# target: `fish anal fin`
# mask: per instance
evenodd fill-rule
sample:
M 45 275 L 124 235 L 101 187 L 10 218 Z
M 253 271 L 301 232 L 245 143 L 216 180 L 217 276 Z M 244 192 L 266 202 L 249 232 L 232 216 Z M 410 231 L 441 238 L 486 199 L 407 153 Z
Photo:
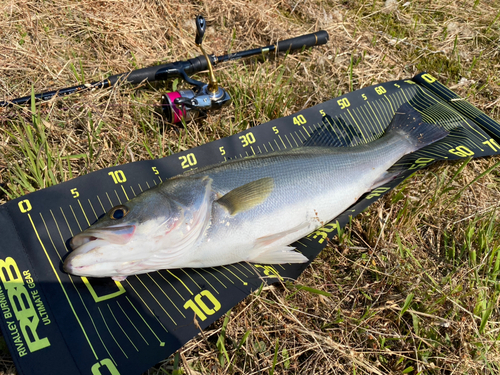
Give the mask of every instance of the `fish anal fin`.
M 264 250 L 258 254 L 248 261 L 253 263 L 268 264 L 275 264 L 298 263 L 305 263 L 309 261 L 309 259 L 300 253 L 296 251 L 293 247 L 287 246 L 281 246 L 277 247 L 271 247 Z
M 368 190 L 369 191 L 370 191 L 377 188 L 382 186 L 392 181 L 401 174 L 403 170 L 395 169 L 394 170 L 390 169 L 389 170 L 385 172 L 376 179 Z
M 232 190 L 217 200 L 216 202 L 226 208 L 231 215 L 235 215 L 238 213 L 246 211 L 259 205 L 266 200 L 274 189 L 274 179 L 270 177 L 266 177 L 246 184 Z

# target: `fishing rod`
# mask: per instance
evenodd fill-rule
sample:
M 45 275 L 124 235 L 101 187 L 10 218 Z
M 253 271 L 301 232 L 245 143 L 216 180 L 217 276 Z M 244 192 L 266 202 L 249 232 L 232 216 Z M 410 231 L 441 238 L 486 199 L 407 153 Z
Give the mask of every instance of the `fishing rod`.
M 168 93 L 162 96 L 162 109 L 167 121 L 171 123 L 180 123 L 182 119 L 189 120 L 205 114 L 209 110 L 218 109 L 230 103 L 231 99 L 228 93 L 218 85 L 213 72 L 213 67 L 223 62 L 263 54 L 298 50 L 324 44 L 330 39 L 327 32 L 323 30 L 313 33 L 277 42 L 277 44 L 219 56 L 207 55 L 202 45 L 203 38 L 206 30 L 206 20 L 201 16 L 196 16 L 196 33 L 195 42 L 203 54 L 197 57 L 184 61 L 179 61 L 151 67 L 139 69 L 130 72 L 113 75 L 104 80 L 46 92 L 33 95 L 36 101 L 48 100 L 56 96 L 64 96 L 85 90 L 100 89 L 111 87 L 120 82 L 133 84 L 178 78 L 193 86 L 193 89 L 186 89 Z M 0 107 L 28 104 L 32 99 L 32 95 L 6 101 L 0 102 Z M 192 79 L 189 75 L 209 69 L 209 82 L 205 83 Z

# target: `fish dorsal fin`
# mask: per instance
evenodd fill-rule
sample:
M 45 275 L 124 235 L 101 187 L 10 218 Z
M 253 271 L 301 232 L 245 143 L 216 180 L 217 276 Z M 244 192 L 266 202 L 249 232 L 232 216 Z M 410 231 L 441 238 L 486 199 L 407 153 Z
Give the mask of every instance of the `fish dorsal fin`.
M 265 201 L 274 189 L 274 180 L 270 177 L 266 177 L 246 184 L 232 190 L 217 200 L 216 202 L 226 208 L 231 215 L 236 215 L 236 214 L 250 209 L 257 206 Z
M 334 119 L 329 115 L 325 115 L 322 119 L 323 124 L 317 129 L 313 133 L 309 139 L 304 142 L 303 146 L 310 147 L 351 147 L 359 137 L 360 139 L 362 135 L 355 131 L 353 127 L 340 118 Z

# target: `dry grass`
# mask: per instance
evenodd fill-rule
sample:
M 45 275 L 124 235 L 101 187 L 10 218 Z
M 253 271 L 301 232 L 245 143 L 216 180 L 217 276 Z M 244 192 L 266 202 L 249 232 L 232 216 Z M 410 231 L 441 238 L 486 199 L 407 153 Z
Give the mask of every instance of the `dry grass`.
M 320 29 L 330 32 L 330 44 L 307 52 L 265 62 L 249 61 L 219 65 L 215 74 L 235 99 L 232 106 L 180 129 L 166 125 L 157 111 L 161 92 L 172 88 L 172 83 L 117 88 L 55 99 L 39 107 L 41 132 L 29 133 L 32 117 L 29 109 L 0 111 L 0 182 L 8 183 L 7 194 L 0 202 L 107 166 L 163 156 L 241 131 L 251 126 L 298 111 L 341 94 L 379 82 L 409 77 L 425 69 L 493 118 L 500 119 L 500 2 L 474 0 L 402 1 L 270 1 L 209 0 L 204 2 L 162 1 L 56 1 L 1 0 L 0 5 L 0 100 L 41 91 L 101 79 L 110 74 L 200 55 L 194 45 L 194 15 L 203 14 L 210 23 L 204 45 L 211 54 L 242 50 Z M 491 374 L 499 372 L 500 292 L 497 281 L 500 243 L 497 214 L 500 194 L 497 169 L 468 186 L 479 175 L 499 161 L 498 157 L 462 163 L 441 163 L 421 172 L 353 221 L 341 243 L 333 242 L 294 284 L 276 285 L 248 298 L 233 309 L 225 322 L 221 320 L 147 374 L 182 373 L 259 374 L 389 374 Z M 1 358 L 5 373 L 15 372 L 4 347 Z M 30 166 L 30 149 L 38 163 Z M 272 99 L 281 95 L 281 103 Z

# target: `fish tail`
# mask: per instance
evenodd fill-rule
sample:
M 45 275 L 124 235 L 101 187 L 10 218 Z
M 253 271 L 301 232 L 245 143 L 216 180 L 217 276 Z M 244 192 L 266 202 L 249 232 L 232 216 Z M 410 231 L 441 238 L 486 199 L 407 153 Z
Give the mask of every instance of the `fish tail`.
M 397 110 L 391 122 L 386 130 L 386 134 L 396 132 L 403 136 L 414 148 L 413 152 L 444 138 L 449 134 L 448 131 L 437 125 L 424 122 L 420 113 L 407 103 L 405 103 Z

